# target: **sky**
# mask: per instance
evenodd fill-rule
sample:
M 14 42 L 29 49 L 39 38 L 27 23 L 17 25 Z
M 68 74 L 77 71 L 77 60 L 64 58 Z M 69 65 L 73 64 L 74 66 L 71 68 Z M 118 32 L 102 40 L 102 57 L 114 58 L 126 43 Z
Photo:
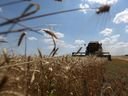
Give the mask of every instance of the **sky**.
M 70 54 L 75 51 L 76 51 L 81 47 L 83 47 L 82 52 L 86 49 L 84 45 L 85 43 L 86 45 L 91 41 L 98 41 L 102 43 L 103 49 L 104 51 L 109 52 L 113 55 L 123 55 L 128 54 L 128 41 L 127 37 L 128 33 L 128 0 L 62 0 L 62 2 L 58 2 L 54 0 L 33 0 L 30 2 L 24 2 L 8 6 L 0 6 L 0 17 L 5 17 L 9 19 L 14 18 L 21 15 L 22 13 L 29 4 L 34 2 L 40 5 L 40 10 L 39 10 L 34 14 L 28 17 L 41 15 L 43 14 L 66 10 L 77 8 L 85 8 L 85 9 L 77 11 L 70 12 L 48 16 L 42 17 L 37 19 L 29 20 L 21 22 L 20 23 L 30 27 L 33 26 L 41 26 L 37 28 L 42 35 L 36 33 L 28 30 L 26 31 L 27 41 L 27 54 L 31 55 L 32 54 L 37 54 L 37 49 L 39 48 L 43 54 L 49 54 L 51 51 L 53 47 L 53 43 L 51 37 L 42 30 L 45 29 L 49 29 L 53 31 L 58 38 L 56 41 L 57 43 L 57 47 L 59 47 L 58 55 L 69 54 Z M 11 52 L 19 54 L 24 54 L 25 44 L 24 40 L 21 45 L 22 46 L 17 47 L 18 40 L 21 34 L 22 33 L 15 33 L 11 32 L 10 34 L 4 35 L 0 35 L 0 40 L 5 40 L 9 42 L 7 43 L 0 43 L 0 50 L 3 50 L 3 48 L 7 48 L 8 51 Z M 96 10 L 101 6 L 105 5 L 106 4 L 107 4 L 111 6 L 110 11 L 105 13 L 100 14 L 96 14 Z M 11 24 L 3 26 L 0 26 L 0 32 L 8 31 L 11 25 Z M 1 0 L 0 5 L 10 2 L 15 1 L 20 1 L 18 0 Z M 24 28 L 16 24 L 13 28 L 12 31 L 13 29 Z M 0 18 L 0 23 L 7 21 L 1 18 Z

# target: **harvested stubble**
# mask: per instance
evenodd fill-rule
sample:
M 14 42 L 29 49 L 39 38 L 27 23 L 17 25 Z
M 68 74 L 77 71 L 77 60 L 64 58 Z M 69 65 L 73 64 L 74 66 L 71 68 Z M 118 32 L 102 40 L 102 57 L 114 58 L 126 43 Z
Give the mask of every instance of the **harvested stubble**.
M 18 96 L 100 96 L 101 90 L 103 83 L 103 76 L 104 70 L 103 66 L 105 62 L 102 59 L 94 57 L 90 57 L 82 58 L 66 56 L 67 57 L 49 57 L 51 58 L 45 57 L 41 58 L 37 57 L 29 57 L 29 62 L 32 61 L 29 65 L 29 70 L 27 70 L 25 65 L 19 64 L 25 62 L 23 57 L 14 57 L 11 59 L 9 64 L 13 65 L 17 63 L 18 61 L 19 65 L 20 66 L 13 66 L 8 68 L 8 67 L 1 66 L 0 73 L 4 72 L 8 76 L 8 80 L 4 86 L 0 91 L 0 96 L 16 96 L 15 94 L 21 94 Z M 24 73 L 27 72 L 27 75 Z M 8 94 L 12 94 L 13 95 L 8 95 Z M 26 93 L 27 91 L 27 95 L 25 95 Z M 13 94 L 14 91 L 14 95 Z

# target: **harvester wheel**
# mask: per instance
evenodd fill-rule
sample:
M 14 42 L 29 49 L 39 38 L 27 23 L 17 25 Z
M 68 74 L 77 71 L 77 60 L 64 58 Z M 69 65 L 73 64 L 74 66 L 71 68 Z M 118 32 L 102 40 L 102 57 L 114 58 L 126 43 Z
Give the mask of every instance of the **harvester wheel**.
M 108 55 L 108 60 L 111 61 L 112 61 L 111 56 L 112 55 Z

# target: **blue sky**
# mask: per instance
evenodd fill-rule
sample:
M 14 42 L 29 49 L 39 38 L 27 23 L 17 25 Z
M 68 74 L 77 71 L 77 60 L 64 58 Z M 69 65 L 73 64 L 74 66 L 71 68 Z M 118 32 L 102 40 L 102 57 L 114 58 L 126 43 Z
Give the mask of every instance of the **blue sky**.
M 42 36 L 36 33 L 30 31 L 26 31 L 27 33 L 27 53 L 30 54 L 36 54 L 37 52 L 37 48 L 41 49 L 42 53 L 45 54 L 49 54 L 53 47 L 53 43 L 50 37 L 41 30 L 51 28 L 55 33 L 58 37 L 60 39 L 56 40 L 56 41 L 59 48 L 58 55 L 61 54 L 71 54 L 72 51 L 75 51 L 84 44 L 86 44 L 90 41 L 98 41 L 103 43 L 103 47 L 104 51 L 108 51 L 113 55 L 119 55 L 128 54 L 128 41 L 127 37 L 128 33 L 128 1 L 126 0 L 63 0 L 63 2 L 59 2 L 52 0 L 33 0 L 31 1 L 40 4 L 40 10 L 32 16 L 35 16 L 52 12 L 77 8 L 88 8 L 85 10 L 83 10 L 71 12 L 44 17 L 32 20 L 21 22 L 23 24 L 29 26 L 35 26 L 42 25 L 42 26 L 38 28 L 39 32 L 43 34 Z M 11 33 L 13 34 L 4 35 L 0 35 L 0 40 L 7 40 L 8 44 L 4 43 L 0 43 L 0 50 L 4 49 L 2 48 L 7 48 L 9 52 L 13 49 L 14 53 L 23 54 L 24 52 L 24 41 L 20 47 L 17 46 L 18 38 L 19 40 L 20 33 Z M 8 6 L 0 7 L 0 16 L 3 16 L 9 18 L 13 18 L 19 16 L 22 12 L 31 2 L 25 2 L 17 4 Z M 96 13 L 96 9 L 90 9 L 93 8 L 97 8 L 103 5 L 106 4 L 112 5 L 111 6 L 110 12 L 97 15 Z M 6 30 L 11 26 L 9 25 L 5 26 L 0 26 L 0 32 L 2 32 Z M 2 4 L 13 1 L 15 0 L 1 0 L 0 4 Z M 13 28 L 15 29 L 20 28 L 23 28 L 17 25 Z M 6 20 L 0 19 L 0 22 L 4 22 Z M 83 50 L 85 49 L 84 47 Z

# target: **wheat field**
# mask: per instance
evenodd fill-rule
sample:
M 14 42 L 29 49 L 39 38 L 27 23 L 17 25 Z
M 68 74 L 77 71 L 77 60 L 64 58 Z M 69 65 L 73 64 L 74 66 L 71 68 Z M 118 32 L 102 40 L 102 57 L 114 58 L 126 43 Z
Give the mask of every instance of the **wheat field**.
M 125 74 L 118 75 L 114 75 L 113 71 L 110 74 L 110 70 L 114 70 L 115 70 L 116 67 L 112 67 L 114 63 L 117 64 L 118 62 L 123 64 L 124 63 L 116 60 L 110 61 L 108 61 L 103 58 L 99 58 L 94 56 L 80 57 L 63 56 L 57 57 L 51 57 L 41 56 L 41 54 L 38 56 L 27 56 L 29 57 L 21 56 L 12 56 L 5 54 L 4 54 L 0 56 L 1 59 L 0 64 L 0 96 L 127 96 L 128 92 L 127 80 L 124 81 L 125 77 L 128 77 L 128 75 L 122 76 Z M 117 78 L 114 77 L 119 77 Z
M 3 58 L 1 62 L 0 72 L 1 74 L 1 80 L 3 84 L 1 84 L 0 89 L 0 96 L 100 96 L 104 78 L 103 74 L 104 70 L 103 66 L 105 62 L 105 61 L 99 58 L 93 57 L 89 57 L 83 58 L 67 56 L 57 57 L 43 57 L 41 58 L 37 56 L 32 57 L 16 56 L 9 58 L 6 57 L 8 56 L 4 56 L 0 57 Z

